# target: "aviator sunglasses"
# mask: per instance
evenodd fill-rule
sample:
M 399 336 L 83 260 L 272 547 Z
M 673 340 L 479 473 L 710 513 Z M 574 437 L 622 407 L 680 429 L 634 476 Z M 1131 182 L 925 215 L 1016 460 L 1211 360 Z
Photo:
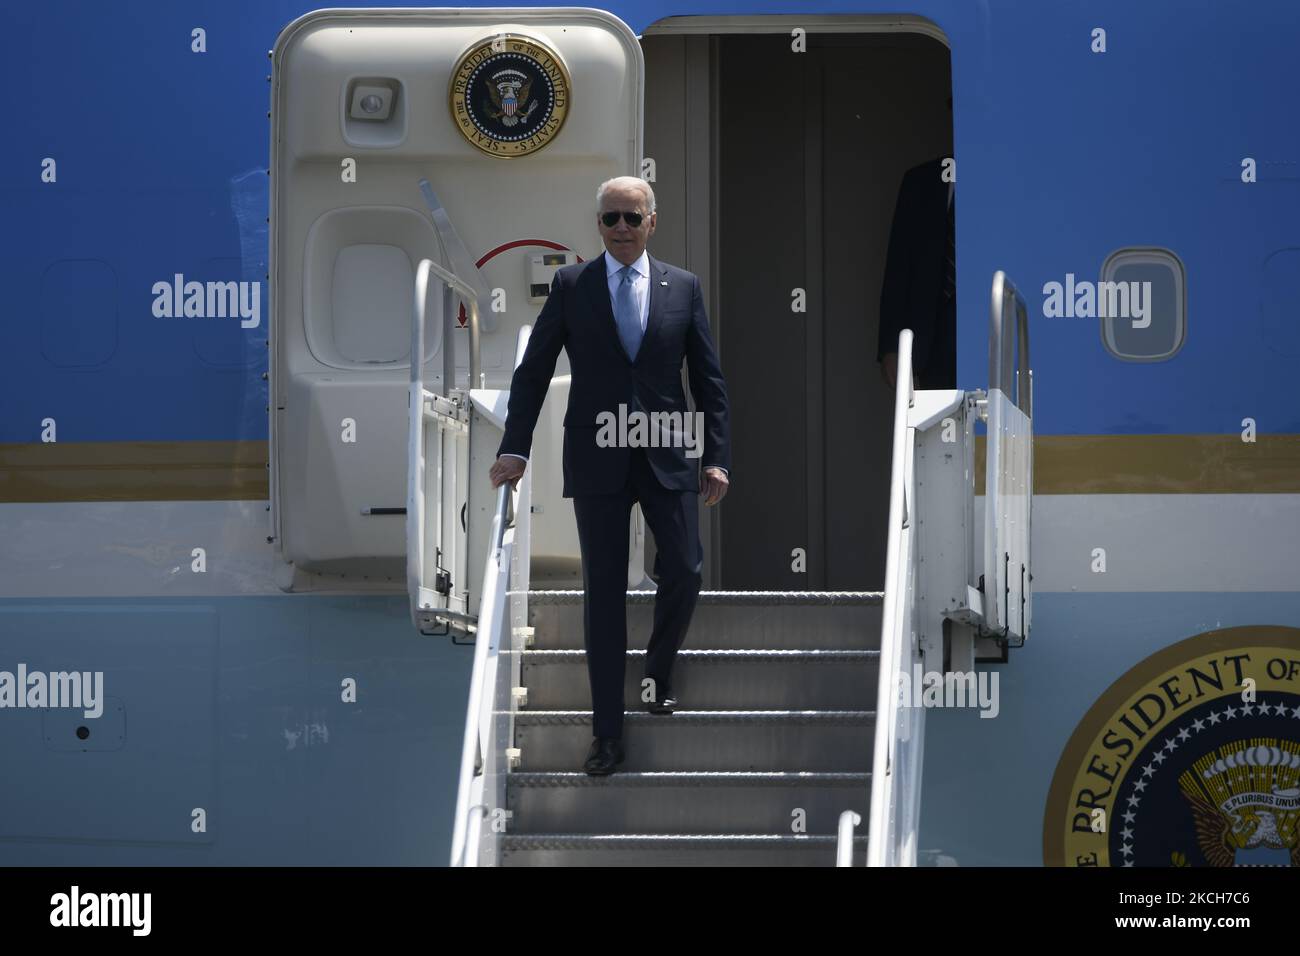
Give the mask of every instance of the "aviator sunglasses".
M 640 226 L 644 218 L 642 214 L 637 212 L 626 212 L 612 211 L 601 214 L 600 219 L 607 228 L 613 228 L 618 222 L 621 215 L 630 227 L 635 228 Z

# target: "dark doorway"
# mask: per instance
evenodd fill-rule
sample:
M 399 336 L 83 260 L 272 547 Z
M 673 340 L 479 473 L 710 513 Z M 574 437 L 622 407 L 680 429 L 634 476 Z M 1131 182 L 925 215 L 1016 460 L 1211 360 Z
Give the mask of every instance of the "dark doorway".
M 732 488 L 717 515 L 701 510 L 706 543 L 706 586 L 740 590 L 876 590 L 884 583 L 893 397 L 875 364 L 881 284 L 898 187 L 907 169 L 952 151 L 950 56 L 943 42 L 910 33 L 810 33 L 806 52 L 792 52 L 790 33 L 646 37 L 646 145 L 656 164 L 660 223 L 654 253 L 701 274 L 732 404 Z M 792 310 L 797 290 L 803 290 L 802 311 Z M 804 554 L 804 570 L 796 569 L 797 548 Z

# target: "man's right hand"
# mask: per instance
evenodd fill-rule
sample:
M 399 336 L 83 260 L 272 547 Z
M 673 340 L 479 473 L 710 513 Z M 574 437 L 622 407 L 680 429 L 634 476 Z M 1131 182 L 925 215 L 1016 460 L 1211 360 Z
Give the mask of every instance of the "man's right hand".
M 498 487 L 506 481 L 510 481 L 513 487 L 524 473 L 527 464 L 523 459 L 510 455 L 500 455 L 491 467 L 489 476 L 494 488 Z

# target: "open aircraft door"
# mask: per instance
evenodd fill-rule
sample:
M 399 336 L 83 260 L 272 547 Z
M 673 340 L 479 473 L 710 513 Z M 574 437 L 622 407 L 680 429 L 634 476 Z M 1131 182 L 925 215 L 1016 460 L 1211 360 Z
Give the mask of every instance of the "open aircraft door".
M 419 628 L 472 627 L 473 579 L 486 556 L 494 499 L 486 473 L 496 453 L 519 332 L 536 318 L 556 269 L 600 251 L 595 221 L 595 187 L 607 177 L 641 173 L 643 59 L 635 34 L 612 14 L 584 8 L 328 9 L 305 15 L 284 29 L 271 54 L 270 362 L 271 538 L 284 562 L 284 589 L 407 590 Z M 560 506 L 563 408 L 567 402 L 567 356 L 563 356 L 537 427 L 530 464 L 537 539 L 576 567 L 577 544 L 570 511 Z

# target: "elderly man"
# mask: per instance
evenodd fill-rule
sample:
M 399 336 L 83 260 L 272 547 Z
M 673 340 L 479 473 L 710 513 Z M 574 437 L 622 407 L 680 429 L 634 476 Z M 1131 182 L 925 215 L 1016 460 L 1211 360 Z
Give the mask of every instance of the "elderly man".
M 563 497 L 572 498 L 580 542 L 585 598 L 584 635 L 593 708 L 593 740 L 584 767 L 588 774 L 610 774 L 623 760 L 624 676 L 627 647 L 626 598 L 630 508 L 639 501 L 656 543 L 655 573 L 658 587 L 644 674 L 650 712 L 670 715 L 679 702 L 672 688 L 672 665 L 686 634 L 700 589 L 703 554 L 698 527 L 698 497 L 714 506 L 727 493 L 729 458 L 728 400 L 697 276 L 649 256 L 645 249 L 657 221 L 653 191 L 645 181 L 625 175 L 602 183 L 597 192 L 596 226 L 606 248 L 602 256 L 558 270 L 511 385 L 504 439 L 489 473 L 494 486 L 517 481 L 525 469 L 533 432 L 561 347 L 568 351 L 572 387 L 564 420 Z M 690 440 L 679 431 L 676 441 L 651 440 L 633 428 L 610 441 L 608 423 L 667 412 L 686 422 L 687 411 L 680 375 L 684 358 L 702 429 L 702 455 L 688 456 Z

